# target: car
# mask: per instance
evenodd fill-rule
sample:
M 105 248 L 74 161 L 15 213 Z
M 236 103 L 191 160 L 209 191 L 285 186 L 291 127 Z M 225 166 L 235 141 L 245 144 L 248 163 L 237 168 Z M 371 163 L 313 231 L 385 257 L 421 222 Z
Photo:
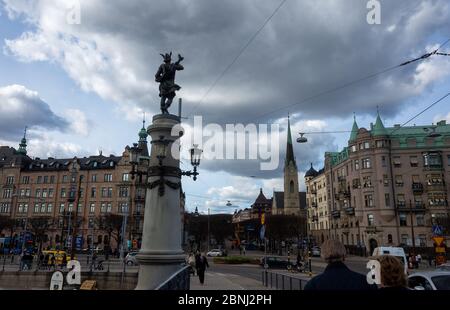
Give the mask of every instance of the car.
M 408 280 L 408 284 L 409 288 L 417 290 L 450 290 L 450 271 L 446 271 L 434 270 L 436 271 L 423 272 L 419 272 L 409 275 Z
M 321 255 L 321 251 L 320 247 L 316 246 L 312 248 L 311 255 L 314 257 L 320 257 Z
M 289 264 L 289 262 L 280 257 L 274 256 L 269 256 L 261 258 L 260 263 L 261 266 L 265 268 L 282 269 L 286 269 Z
M 450 263 L 446 263 L 441 265 L 440 265 L 436 267 L 436 270 L 443 271 L 450 271 Z
M 385 255 L 391 255 L 397 257 L 401 262 L 404 267 L 404 271 L 407 276 L 408 274 L 408 264 L 405 253 L 404 249 L 400 247 L 378 247 L 374 249 L 372 257 L 369 259 L 375 259 L 380 256 Z
M 136 254 L 138 254 L 138 252 L 129 252 L 124 259 L 126 265 L 130 266 L 134 266 L 139 265 L 139 264 L 136 258 Z
M 218 249 L 212 249 L 211 251 L 207 252 L 207 256 L 210 257 L 219 257 L 224 256 L 224 252 L 222 250 Z

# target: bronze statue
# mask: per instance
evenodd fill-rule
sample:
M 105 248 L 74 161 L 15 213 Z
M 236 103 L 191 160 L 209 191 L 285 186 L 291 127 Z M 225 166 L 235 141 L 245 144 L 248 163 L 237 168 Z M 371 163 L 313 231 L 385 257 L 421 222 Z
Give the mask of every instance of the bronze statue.
M 175 84 L 175 77 L 176 71 L 185 69 L 180 63 L 184 58 L 178 53 L 178 61 L 174 63 L 171 63 L 171 58 L 172 52 L 169 54 L 159 54 L 164 58 L 164 63 L 160 65 L 160 66 L 155 76 L 155 81 L 160 83 L 159 90 L 160 91 L 159 95 L 161 98 L 160 104 L 162 113 L 165 114 L 169 114 L 168 110 L 175 96 L 175 92 L 181 89 L 180 85 Z

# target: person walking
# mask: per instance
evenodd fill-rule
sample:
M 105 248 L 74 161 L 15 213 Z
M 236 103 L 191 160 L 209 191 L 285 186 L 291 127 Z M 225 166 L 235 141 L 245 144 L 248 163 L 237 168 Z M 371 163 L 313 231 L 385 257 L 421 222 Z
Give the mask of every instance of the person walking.
M 344 263 L 346 252 L 345 246 L 338 240 L 329 239 L 323 243 L 321 251 L 321 256 L 328 264 L 323 273 L 320 274 L 311 279 L 305 286 L 304 290 L 376 290 L 377 288 L 376 284 L 370 285 L 367 281 L 366 276 L 350 270 Z
M 380 290 L 410 290 L 407 286 L 407 278 L 405 274 L 403 264 L 399 259 L 394 256 L 390 255 L 383 255 L 378 258 L 378 260 L 380 263 L 380 275 L 381 279 Z
M 199 275 L 200 284 L 202 285 L 204 284 L 204 280 L 206 268 L 209 268 L 209 265 L 207 259 L 205 255 L 199 255 L 199 257 L 197 261 L 197 266 L 196 266 L 198 277 Z

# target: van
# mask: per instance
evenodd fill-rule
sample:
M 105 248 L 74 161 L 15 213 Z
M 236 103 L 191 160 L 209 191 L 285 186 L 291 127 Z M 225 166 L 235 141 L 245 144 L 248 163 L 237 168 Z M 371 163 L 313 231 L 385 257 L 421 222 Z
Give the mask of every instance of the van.
M 408 274 L 408 262 L 403 248 L 399 247 L 378 247 L 376 248 L 375 248 L 373 253 L 372 258 L 376 259 L 378 257 L 384 255 L 389 255 L 397 257 L 402 263 L 404 267 L 404 271 L 407 276 Z

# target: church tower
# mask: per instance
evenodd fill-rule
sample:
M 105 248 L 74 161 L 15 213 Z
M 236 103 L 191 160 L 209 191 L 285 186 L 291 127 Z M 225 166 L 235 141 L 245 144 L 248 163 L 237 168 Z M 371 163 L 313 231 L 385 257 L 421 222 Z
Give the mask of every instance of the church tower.
M 288 115 L 288 125 L 287 142 L 285 163 L 284 172 L 284 215 L 300 215 L 299 183 L 298 180 L 298 171 L 294 155 L 293 148 L 290 125 L 290 120 Z

